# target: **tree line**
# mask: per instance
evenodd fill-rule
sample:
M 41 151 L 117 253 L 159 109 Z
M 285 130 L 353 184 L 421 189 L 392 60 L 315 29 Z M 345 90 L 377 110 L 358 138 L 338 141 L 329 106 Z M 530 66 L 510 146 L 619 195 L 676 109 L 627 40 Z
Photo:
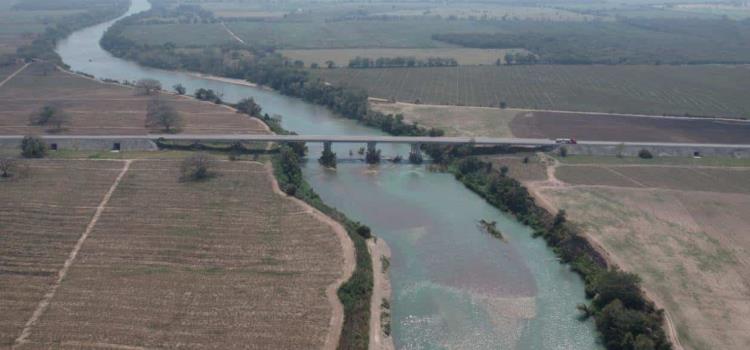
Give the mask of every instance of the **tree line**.
M 402 56 L 392 57 L 380 57 L 375 59 L 357 56 L 349 61 L 348 66 L 350 68 L 389 68 L 412 67 L 451 67 L 458 66 L 458 63 L 456 59 L 449 57 L 429 57 L 425 59 L 420 59 L 410 56 L 406 57 Z
M 523 48 L 537 55 L 537 63 L 544 64 L 725 64 L 750 63 L 750 20 L 679 18 L 621 18 L 610 22 L 530 22 L 524 21 L 499 23 L 497 32 L 473 32 L 435 33 L 431 39 L 465 47 L 502 49 Z

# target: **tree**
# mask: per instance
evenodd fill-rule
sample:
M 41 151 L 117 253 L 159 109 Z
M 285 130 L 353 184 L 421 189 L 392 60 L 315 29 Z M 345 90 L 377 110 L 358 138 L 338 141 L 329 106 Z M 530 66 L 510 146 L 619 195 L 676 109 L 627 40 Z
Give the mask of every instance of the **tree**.
M 509 169 L 508 166 L 503 165 L 500 169 L 500 174 L 502 177 L 506 177 L 508 173 Z
M 501 101 L 499 104 L 499 106 L 502 110 L 503 109 L 507 108 L 507 103 L 505 101 Z
M 34 136 L 25 136 L 23 139 L 21 144 L 22 156 L 26 158 L 41 158 L 45 156 L 47 151 L 47 145 L 41 138 Z
M 186 93 L 186 89 L 183 85 L 178 83 L 173 86 L 173 88 L 179 95 L 183 95 Z
M 638 152 L 638 156 L 643 159 L 652 159 L 653 157 L 652 153 L 646 149 L 642 149 Z
M 244 98 L 237 103 L 236 107 L 238 111 L 252 116 L 257 117 L 261 116 L 262 108 L 255 101 L 252 97 L 248 98 Z
M 136 93 L 139 95 L 151 95 L 161 90 L 162 88 L 161 84 L 158 80 L 148 78 L 142 79 L 137 81 L 135 86 L 136 88 Z
M 568 151 L 567 147 L 563 146 L 559 148 L 559 153 L 561 157 L 567 157 L 568 153 Z
M 208 154 L 203 152 L 199 152 L 183 160 L 181 164 L 181 179 L 184 181 L 199 181 L 207 179 L 213 175 L 211 171 L 215 163 L 215 159 Z
M 197 99 L 206 101 L 210 101 L 215 103 L 218 104 L 222 102 L 221 96 L 217 94 L 217 93 L 210 89 L 209 89 L 200 88 L 195 91 L 194 95 Z
M 40 126 L 51 126 L 53 131 L 60 131 L 70 124 L 71 116 L 60 107 L 52 104 L 46 104 L 38 111 L 32 114 L 30 118 L 30 124 Z
M 553 227 L 557 227 L 563 224 L 567 221 L 566 216 L 566 212 L 564 209 L 560 209 L 557 213 L 554 218 Z
M 364 225 L 359 225 L 356 230 L 357 234 L 366 239 L 370 238 L 371 236 L 371 230 L 368 226 Z
M 594 305 L 601 309 L 602 308 L 615 300 L 619 300 L 625 308 L 642 310 L 646 305 L 640 287 L 640 279 L 637 275 L 616 270 L 607 270 L 598 274 L 593 281 L 592 286 L 596 295 L 593 301 Z
M 175 108 L 166 102 L 155 97 L 154 99 L 150 100 L 147 107 L 146 122 L 146 128 L 158 128 L 168 133 L 175 133 L 180 131 L 184 123 L 181 115 L 177 112 Z
M 379 149 L 368 149 L 365 156 L 366 163 L 371 164 L 376 164 L 380 162 L 381 158 L 381 150 Z
M 327 60 L 325 63 L 328 69 L 331 69 L 336 67 L 335 62 L 331 60 Z
M 332 168 L 336 168 L 336 154 L 329 149 L 325 147 L 320 158 L 319 159 L 320 164 L 326 167 Z
M 11 158 L 0 158 L 0 177 L 5 178 L 12 177 L 17 168 L 17 163 L 15 159 Z

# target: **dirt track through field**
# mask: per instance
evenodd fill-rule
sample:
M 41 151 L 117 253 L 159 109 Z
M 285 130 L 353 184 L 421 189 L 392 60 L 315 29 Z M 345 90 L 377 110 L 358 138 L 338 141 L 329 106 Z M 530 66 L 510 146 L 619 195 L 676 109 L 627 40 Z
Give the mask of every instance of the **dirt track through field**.
M 228 28 L 224 22 L 221 23 L 222 26 L 227 32 L 231 36 L 237 41 L 243 44 L 246 44 L 244 40 L 243 40 L 239 37 L 233 32 Z
M 0 87 L 1 87 L 7 83 L 9 81 L 13 79 L 16 75 L 20 73 L 28 67 L 31 63 L 26 63 L 26 64 L 13 73 L 1 82 L 0 83 Z
M 57 290 L 66 276 L 70 268 L 74 262 L 81 248 L 96 224 L 115 190 L 127 172 L 132 161 L 126 160 L 121 171 L 107 192 L 102 199 L 89 223 L 61 268 L 58 273 L 58 277 L 50 289 L 43 297 L 37 306 L 29 320 L 26 323 L 21 333 L 14 343 L 13 349 L 25 343 L 31 334 L 32 328 L 48 307 Z

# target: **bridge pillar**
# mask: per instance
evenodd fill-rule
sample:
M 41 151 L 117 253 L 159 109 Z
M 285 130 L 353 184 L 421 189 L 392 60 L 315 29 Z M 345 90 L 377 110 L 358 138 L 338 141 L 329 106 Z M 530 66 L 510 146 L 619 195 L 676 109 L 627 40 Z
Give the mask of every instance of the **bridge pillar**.
M 332 152 L 332 142 L 326 140 L 323 144 L 324 148 L 321 156 L 319 159 L 320 164 L 327 167 L 332 168 L 336 168 L 336 154 Z
M 376 147 L 376 142 L 367 142 L 366 158 L 365 159 L 368 164 L 376 164 L 380 162 L 380 152 Z
M 409 156 L 409 161 L 414 164 L 421 164 L 423 160 L 422 154 L 421 151 L 421 144 L 419 143 L 412 143 L 411 146 L 411 150 Z

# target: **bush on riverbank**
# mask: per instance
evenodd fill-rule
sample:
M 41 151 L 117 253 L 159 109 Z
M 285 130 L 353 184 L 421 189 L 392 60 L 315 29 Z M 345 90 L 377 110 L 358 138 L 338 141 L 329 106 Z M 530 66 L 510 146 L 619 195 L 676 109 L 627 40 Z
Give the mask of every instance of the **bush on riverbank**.
M 595 317 L 596 325 L 606 347 L 613 350 L 652 349 L 666 350 L 672 348 L 663 329 L 664 321 L 662 311 L 656 309 L 653 303 L 646 299 L 640 287 L 640 280 L 636 275 L 608 267 L 605 260 L 576 229 L 566 222 L 564 212 L 554 216 L 536 204 L 533 198 L 519 181 L 494 171 L 491 164 L 474 157 L 455 159 L 448 154 L 442 159 L 451 159 L 445 163 L 448 170 L 467 187 L 481 196 L 495 207 L 511 213 L 524 223 L 534 229 L 535 235 L 543 237 L 563 262 L 569 263 L 583 278 L 586 285 L 587 296 L 591 299 L 591 306 L 585 307 L 586 311 Z

